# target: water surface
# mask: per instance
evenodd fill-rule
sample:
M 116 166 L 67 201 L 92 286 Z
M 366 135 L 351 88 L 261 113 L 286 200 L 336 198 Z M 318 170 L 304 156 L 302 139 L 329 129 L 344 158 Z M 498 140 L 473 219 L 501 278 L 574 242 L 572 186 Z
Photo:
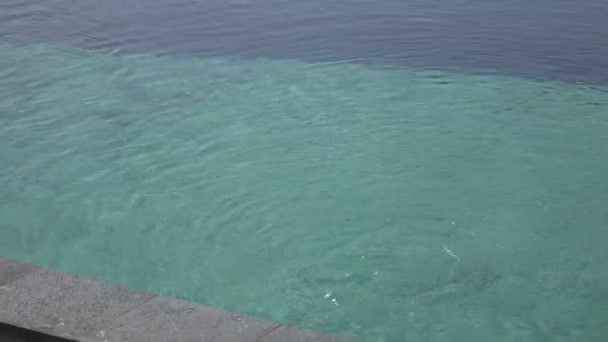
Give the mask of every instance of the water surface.
M 608 334 L 607 222 L 608 184 L 608 111 L 605 2 L 517 1 L 504 4 L 497 1 L 185 1 L 4 1 L 0 4 L 0 180 L 0 255 L 157 293 L 368 341 L 603 341 Z
M 0 36 L 15 42 L 57 42 L 117 53 L 146 53 L 180 55 L 221 55 L 316 61 L 344 61 L 464 70 L 606 84 L 608 77 L 608 2 L 601 0 L 517 0 L 513 1 L 481 0 L 422 1 L 418 0 L 340 0 L 326 1 L 262 0 L 256 1 L 236 0 L 5 0 L 0 5 Z

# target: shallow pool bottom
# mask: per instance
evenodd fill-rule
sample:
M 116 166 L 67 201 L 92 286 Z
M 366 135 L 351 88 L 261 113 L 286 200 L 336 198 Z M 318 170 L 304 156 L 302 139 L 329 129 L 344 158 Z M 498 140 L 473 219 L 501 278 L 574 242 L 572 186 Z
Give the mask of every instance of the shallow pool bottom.
M 158 57 L 145 55 L 117 56 L 42 45 L 18 46 L 3 44 L 0 50 L 0 161 L 0 255 L 135 288 L 292 324 L 355 337 L 363 341 L 441 341 L 519 339 L 528 341 L 563 340 L 595 340 L 607 335 L 608 271 L 604 268 L 607 215 L 603 204 L 608 202 L 608 159 L 603 158 L 608 141 L 608 98 L 605 89 L 505 77 L 466 75 L 424 70 L 376 69 L 351 64 L 329 65 L 285 61 Z

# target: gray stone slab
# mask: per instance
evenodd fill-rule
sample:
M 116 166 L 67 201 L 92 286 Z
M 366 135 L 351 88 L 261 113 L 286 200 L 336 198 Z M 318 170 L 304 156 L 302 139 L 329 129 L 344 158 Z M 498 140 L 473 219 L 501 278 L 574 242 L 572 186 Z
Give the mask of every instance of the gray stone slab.
M 285 326 L 282 326 L 269 333 L 254 342 L 352 342 L 348 339 L 319 333 L 313 331 L 303 330 Z
M 109 325 L 113 321 L 130 310 L 154 297 L 150 294 L 126 289 L 67 274 L 51 272 L 43 269 L 38 270 L 9 283 L 0 289 L 0 322 L 6 323 L 20 327 L 53 335 L 78 339 L 81 336 L 89 336 Z
M 8 259 L 0 258 L 0 288 L 7 284 L 33 272 L 39 268 L 29 264 L 22 263 Z
M 278 328 L 280 324 L 231 313 L 221 310 L 179 300 L 156 297 L 126 314 L 110 329 L 97 332 L 97 336 L 104 336 L 107 341 L 160 342 L 246 342 L 252 342 L 263 336 L 274 329 Z
M 0 332 L 0 342 L 3 338 L 21 341 L 25 335 L 26 341 L 58 341 L 57 337 L 83 342 L 155 342 L 225 342 L 345 342 L 349 340 L 284 326 L 280 324 L 237 314 L 180 300 L 158 297 L 151 294 L 127 289 L 76 276 L 49 271 L 38 267 L 0 258 L 0 309 Z

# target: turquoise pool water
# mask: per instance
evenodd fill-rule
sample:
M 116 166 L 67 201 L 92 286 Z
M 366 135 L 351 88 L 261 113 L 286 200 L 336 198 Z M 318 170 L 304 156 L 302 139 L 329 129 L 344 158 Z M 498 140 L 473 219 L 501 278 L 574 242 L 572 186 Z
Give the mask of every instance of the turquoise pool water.
M 602 341 L 608 334 L 608 250 L 608 94 L 605 88 L 509 77 L 465 75 L 438 71 L 285 61 L 104 54 L 58 46 L 0 44 L 0 255 L 108 281 L 301 326 L 352 336 L 361 341 Z

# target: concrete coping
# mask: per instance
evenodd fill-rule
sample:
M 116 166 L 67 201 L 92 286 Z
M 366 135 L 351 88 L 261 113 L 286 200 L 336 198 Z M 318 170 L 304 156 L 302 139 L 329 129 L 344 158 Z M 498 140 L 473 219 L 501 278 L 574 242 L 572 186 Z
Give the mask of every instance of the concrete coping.
M 221 342 L 348 342 L 348 339 L 286 326 L 282 324 L 246 316 L 181 300 L 162 297 L 150 293 L 132 290 L 73 275 L 53 271 L 8 259 L 0 258 L 0 340 L 19 341 L 61 341 L 106 342 L 122 341 L 149 342 L 153 341 L 166 342 Z M 47 337 L 33 339 L 18 336 L 28 333 Z

